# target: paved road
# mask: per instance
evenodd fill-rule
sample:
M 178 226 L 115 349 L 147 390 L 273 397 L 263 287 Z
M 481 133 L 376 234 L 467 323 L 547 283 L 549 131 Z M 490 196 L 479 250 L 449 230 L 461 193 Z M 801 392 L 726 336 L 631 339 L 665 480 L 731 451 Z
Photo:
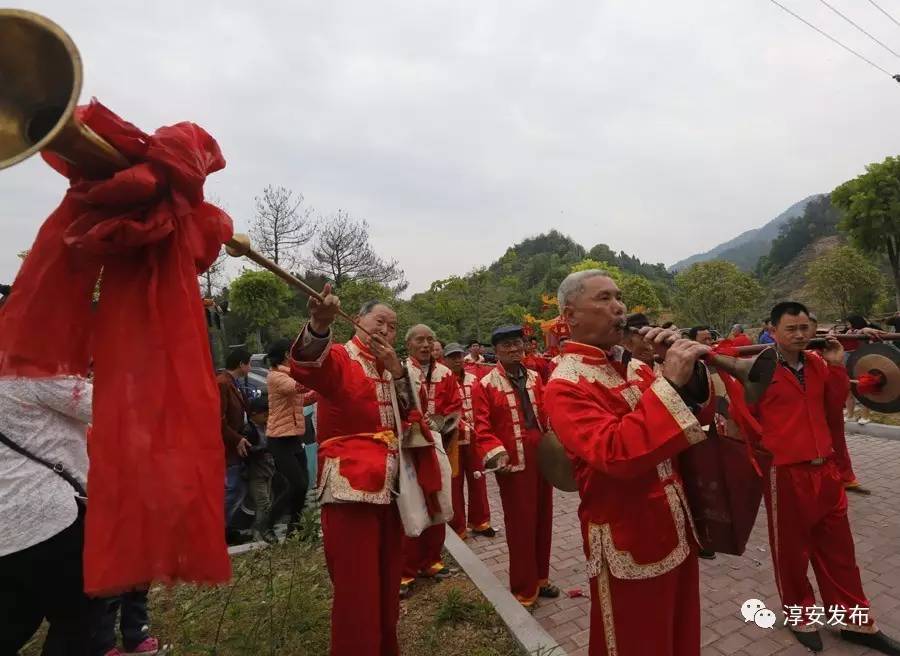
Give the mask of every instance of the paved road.
M 848 441 L 857 477 L 874 492 L 870 497 L 850 495 L 850 516 L 856 542 L 857 558 L 874 614 L 884 630 L 900 639 L 900 442 L 861 435 L 848 435 Z M 745 553 L 742 557 L 720 555 L 715 561 L 701 561 L 702 656 L 756 656 L 808 654 L 784 627 L 768 630 L 743 622 L 739 609 L 742 602 L 751 597 L 763 600 L 769 608 L 779 608 L 780 604 L 774 582 L 767 538 L 765 511 L 763 507 Z M 589 595 L 577 514 L 577 496 L 556 491 L 551 578 L 564 591 L 577 588 Z M 543 601 L 534 613 L 540 622 L 571 656 L 587 656 L 589 605 L 588 598 L 570 598 L 564 595 L 559 600 Z M 508 581 L 508 559 L 505 541 L 501 533 L 494 539 L 472 538 L 467 542 L 502 582 Z M 823 635 L 828 656 L 856 656 L 875 652 L 844 643 L 830 631 Z M 493 479 L 490 484 L 493 524 L 498 527 L 503 526 L 502 509 Z

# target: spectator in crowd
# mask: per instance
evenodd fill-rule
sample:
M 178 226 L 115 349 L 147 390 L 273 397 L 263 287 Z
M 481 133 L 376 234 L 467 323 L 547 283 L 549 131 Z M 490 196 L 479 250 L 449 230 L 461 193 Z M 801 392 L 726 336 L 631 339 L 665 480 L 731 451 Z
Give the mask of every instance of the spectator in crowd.
M 621 344 L 628 352 L 632 358 L 646 364 L 655 371 L 658 369 L 658 365 L 655 361 L 655 353 L 652 344 L 646 340 L 640 332 L 644 328 L 649 328 L 651 325 L 647 316 L 642 313 L 633 313 L 626 316 L 626 329 Z
M 288 339 L 275 341 L 269 348 L 267 354 L 271 368 L 267 377 L 269 413 L 266 429 L 269 450 L 274 458 L 277 470 L 287 479 L 289 490 L 286 498 L 289 514 L 288 532 L 292 533 L 297 530 L 304 506 L 309 484 L 304 439 L 306 423 L 303 409 L 304 405 L 303 388 L 291 377 L 287 359 L 292 344 Z M 279 516 L 277 509 L 273 509 L 273 516 Z
M 93 608 L 91 653 L 96 656 L 122 656 L 126 655 L 153 656 L 159 652 L 159 640 L 149 634 L 149 620 L 147 606 L 148 590 L 134 590 L 115 597 L 94 600 L 91 604 Z M 124 651 L 120 651 L 116 645 L 115 626 L 118 612 L 121 612 L 120 625 Z
M 483 354 L 484 350 L 480 342 L 473 340 L 468 346 L 468 353 L 465 357 L 465 364 L 478 364 L 483 362 L 484 360 Z
M 1 308 L 11 293 L 12 287 L 11 285 L 3 284 L 0 287 L 0 306 Z
M 255 517 L 252 533 L 255 540 L 261 540 L 271 544 L 276 542 L 277 538 L 273 530 L 272 503 L 272 481 L 275 471 L 275 461 L 269 449 L 266 430 L 269 414 L 269 402 L 265 397 L 253 398 L 248 404 L 248 432 L 250 436 L 251 448 L 248 460 L 248 483 L 249 493 L 254 503 Z
M 86 430 L 92 415 L 92 385 L 82 378 L 57 376 L 44 378 L 0 378 L 0 488 L 4 491 L 0 500 L 0 654 L 16 654 L 31 638 L 45 619 L 49 625 L 42 652 L 46 656 L 68 655 L 88 656 L 90 644 L 89 603 L 84 593 L 82 561 L 86 481 L 88 469 Z
M 774 340 L 772 324 L 770 319 L 766 319 L 763 326 L 762 330 L 757 340 L 759 344 L 774 344 L 775 340 Z
M 443 363 L 444 354 L 443 347 L 443 343 L 439 340 L 435 339 L 433 343 L 432 350 L 432 356 L 435 362 Z
M 745 332 L 744 326 L 741 324 L 734 324 L 731 330 L 728 340 L 729 346 L 734 347 L 751 346 L 752 342 Z
M 231 544 L 241 541 L 239 535 L 228 528 L 232 517 L 244 495 L 244 483 L 241 475 L 242 459 L 247 457 L 251 445 L 243 434 L 246 421 L 246 401 L 238 383 L 250 372 L 250 354 L 246 349 L 240 348 L 229 353 L 226 359 L 226 369 L 217 376 L 221 407 L 222 433 L 226 456 L 225 499 L 225 515 L 226 537 Z
M 688 336 L 691 340 L 708 346 L 712 346 L 714 342 L 710 328 L 707 326 L 694 326 L 689 331 Z

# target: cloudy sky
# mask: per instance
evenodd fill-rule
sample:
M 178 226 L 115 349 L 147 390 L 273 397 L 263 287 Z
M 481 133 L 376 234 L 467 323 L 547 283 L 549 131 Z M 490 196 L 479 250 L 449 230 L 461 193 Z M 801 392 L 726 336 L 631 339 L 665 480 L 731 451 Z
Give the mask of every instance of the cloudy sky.
M 242 230 L 253 217 L 253 198 L 268 183 L 301 191 L 309 204 L 325 214 L 341 208 L 370 222 L 374 245 L 383 256 L 399 259 L 415 292 L 437 279 L 490 263 L 518 240 L 556 227 L 587 247 L 601 241 L 650 261 L 673 262 L 763 223 L 808 194 L 827 190 L 861 171 L 865 164 L 900 152 L 900 84 L 851 56 L 766 0 L 679 0 L 582 0 L 567 2 L 406 2 L 134 1 L 42 0 L 19 5 L 48 15 L 72 34 L 85 62 L 84 101 L 92 95 L 145 130 L 187 119 L 200 124 L 218 139 L 229 165 L 207 181 L 207 194 L 219 198 Z M 29 246 L 41 222 L 64 194 L 65 182 L 35 157 L 0 174 L 0 282 L 13 278 L 18 264 L 15 253 Z M 815 0 L 780 0 L 893 72 L 900 72 L 900 62 Z M 900 29 L 866 2 L 830 0 L 899 52 Z M 878 0 L 880 5 L 900 18 L 900 0 Z

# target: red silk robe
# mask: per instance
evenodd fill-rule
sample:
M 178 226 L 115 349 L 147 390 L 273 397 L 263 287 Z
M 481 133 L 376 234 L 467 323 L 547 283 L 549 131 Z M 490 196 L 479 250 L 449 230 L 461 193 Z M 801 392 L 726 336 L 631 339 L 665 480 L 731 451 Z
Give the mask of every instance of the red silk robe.
M 458 475 L 453 478 L 452 484 L 454 519 L 449 523 L 452 529 L 462 538 L 467 537 L 467 527 L 477 531 L 482 531 L 490 528 L 490 514 L 485 477 L 475 478 L 474 473 L 483 469 L 473 446 L 475 427 L 473 404 L 473 387 L 478 384 L 478 380 L 474 374 L 464 370 L 462 379 L 456 378 L 462 398 L 462 412 L 457 439 L 459 452 L 459 462 Z M 468 487 L 468 513 L 466 509 L 464 485 Z
M 462 409 L 462 398 L 459 387 L 450 369 L 439 363 L 433 363 L 429 381 L 427 367 L 411 359 L 409 368 L 413 395 L 418 395 L 419 403 L 426 421 L 436 436 L 440 435 L 444 440 L 444 446 L 449 448 L 449 443 L 456 435 Z M 413 538 L 403 535 L 403 568 L 401 582 L 408 583 L 414 580 L 417 575 L 433 576 L 445 568 L 440 556 L 445 537 L 446 524 L 437 524 L 426 529 L 420 536 Z
M 805 351 L 802 384 L 785 363 L 779 363 L 772 381 L 759 403 L 751 407 L 762 427 L 762 445 L 774 455 L 773 465 L 767 474 L 769 482 L 765 492 L 770 544 L 777 586 L 784 606 L 798 606 L 804 609 L 816 605 L 814 593 L 807 577 L 807 569 L 812 565 L 826 609 L 836 605 L 845 608 L 847 623 L 842 629 L 870 632 L 875 630 L 874 617 L 869 613 L 867 622 L 850 623 L 852 607 L 869 608 L 855 559 L 855 548 L 847 514 L 847 499 L 841 474 L 832 445 L 838 430 L 843 437 L 843 404 L 849 390 L 849 379 L 844 366 L 829 365 L 815 352 Z M 794 630 L 811 631 L 816 629 L 806 616 Z
M 657 376 L 644 364 L 632 359 L 627 367 L 620 360 L 621 349 L 616 349 L 617 359 L 610 359 L 602 350 L 570 340 L 565 344 L 557 366 L 546 388 L 545 403 L 550 423 L 572 460 L 581 499 L 579 511 L 591 585 L 591 620 L 589 653 L 594 656 L 608 655 L 696 656 L 700 649 L 700 626 L 697 542 L 688 505 L 674 456 L 706 437 L 696 416 L 666 379 Z
M 510 587 L 514 596 L 525 606 L 534 605 L 541 587 L 547 584 L 552 533 L 552 488 L 540 473 L 537 458 L 537 446 L 543 432 L 543 386 L 537 373 L 523 367 L 526 377 L 526 391 L 535 415 L 536 425 L 528 429 L 519 394 L 502 366 L 498 365 L 473 388 L 473 397 L 477 450 L 484 462 L 503 452 L 509 455 L 511 472 L 496 475 L 501 498 L 510 565 Z
M 319 472 L 317 494 L 322 503 L 322 524 L 326 561 L 334 588 L 330 652 L 332 656 L 395 656 L 399 653 L 396 631 L 399 609 L 398 589 L 401 575 L 401 547 L 402 525 L 391 493 L 397 482 L 398 460 L 397 448 L 399 432 L 391 399 L 396 392 L 401 409 L 409 406 L 408 380 L 394 381 L 389 371 L 383 369 L 363 342 L 357 336 L 345 345 L 334 345 L 329 338 L 313 337 L 306 327 L 292 349 L 291 375 L 302 384 L 318 393 L 317 430 Z

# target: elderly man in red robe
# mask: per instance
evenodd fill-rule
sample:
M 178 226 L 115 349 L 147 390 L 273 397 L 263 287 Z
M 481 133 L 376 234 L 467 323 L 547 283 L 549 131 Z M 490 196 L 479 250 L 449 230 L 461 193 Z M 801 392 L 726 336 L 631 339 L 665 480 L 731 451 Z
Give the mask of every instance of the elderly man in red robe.
M 407 366 L 413 393 L 418 398 L 418 406 L 426 423 L 435 435 L 440 436 L 447 451 L 451 453 L 451 443 L 456 439 L 462 411 L 462 395 L 451 370 L 434 358 L 435 334 L 427 325 L 421 324 L 409 328 L 406 337 L 406 345 L 409 356 Z M 413 538 L 403 536 L 403 567 L 400 590 L 401 598 L 408 595 L 410 586 L 419 575 L 439 579 L 445 578 L 451 574 L 442 561 L 441 554 L 445 537 L 446 524 L 441 523 L 428 527 L 420 536 Z
M 399 420 L 393 401 L 402 413 L 410 407 L 411 397 L 408 375 L 392 346 L 397 330 L 397 315 L 388 305 L 375 301 L 366 302 L 359 311 L 357 333 L 346 345 L 333 344 L 331 326 L 341 304 L 327 284 L 323 292 L 324 302 L 309 300 L 310 319 L 292 348 L 291 373 L 296 380 L 319 393 L 317 428 L 319 474 L 317 494 L 322 504 L 321 518 L 326 562 L 334 589 L 331 625 L 331 656 L 398 656 L 396 628 L 399 615 L 398 588 L 401 576 L 401 549 L 403 530 L 393 494 L 397 484 Z
M 552 488 L 540 473 L 537 457 L 537 447 L 543 433 L 544 421 L 541 380 L 538 374 L 522 365 L 524 350 L 523 334 L 521 326 L 507 325 L 493 331 L 492 340 L 499 362 L 473 389 L 477 446 L 487 469 L 497 468 L 496 478 L 502 502 L 509 557 L 510 592 L 526 607 L 533 606 L 539 596 L 553 598 L 559 595 L 558 587 L 549 584 L 549 564 L 552 534 Z
M 844 347 L 830 335 L 822 355 L 806 350 L 811 334 L 808 308 L 796 302 L 781 302 L 770 311 L 779 362 L 771 383 L 758 403 L 751 408 L 761 424 L 762 445 L 774 455 L 765 496 L 775 577 L 787 623 L 800 643 L 816 652 L 824 647 L 817 627 L 829 623 L 840 627 L 842 639 L 888 654 L 900 656 L 900 644 L 877 629 L 861 582 L 847 511 L 848 503 L 834 449 L 835 432 L 843 429 L 842 407 L 849 390 L 849 379 L 843 364 Z M 824 603 L 819 613 L 807 574 L 811 563 Z
M 449 525 L 462 538 L 467 537 L 467 527 L 475 534 L 493 538 L 497 534 L 490 524 L 490 510 L 485 477 L 475 477 L 475 472 L 482 469 L 473 444 L 475 429 L 473 398 L 473 387 L 479 384 L 478 378 L 464 367 L 465 350 L 459 343 L 449 343 L 445 349 L 445 362 L 454 375 L 462 396 L 462 412 L 457 439 L 459 468 L 452 480 L 454 516 Z M 466 508 L 465 487 L 468 487 L 468 512 Z
M 571 330 L 571 338 L 562 348 L 560 360 L 547 385 L 545 400 L 549 421 L 571 459 L 581 499 L 579 511 L 591 588 L 591 617 L 589 651 L 590 656 L 696 656 L 700 650 L 700 622 L 697 541 L 675 456 L 705 438 L 692 398 L 708 399 L 708 384 L 698 359 L 710 351 L 708 346 L 678 338 L 673 331 L 644 327 L 644 336 L 661 352 L 670 341 L 659 376 L 643 363 L 630 367 L 623 362 L 621 345 L 626 324 L 625 309 L 617 284 L 602 270 L 589 270 L 570 274 L 559 287 L 559 307 Z

